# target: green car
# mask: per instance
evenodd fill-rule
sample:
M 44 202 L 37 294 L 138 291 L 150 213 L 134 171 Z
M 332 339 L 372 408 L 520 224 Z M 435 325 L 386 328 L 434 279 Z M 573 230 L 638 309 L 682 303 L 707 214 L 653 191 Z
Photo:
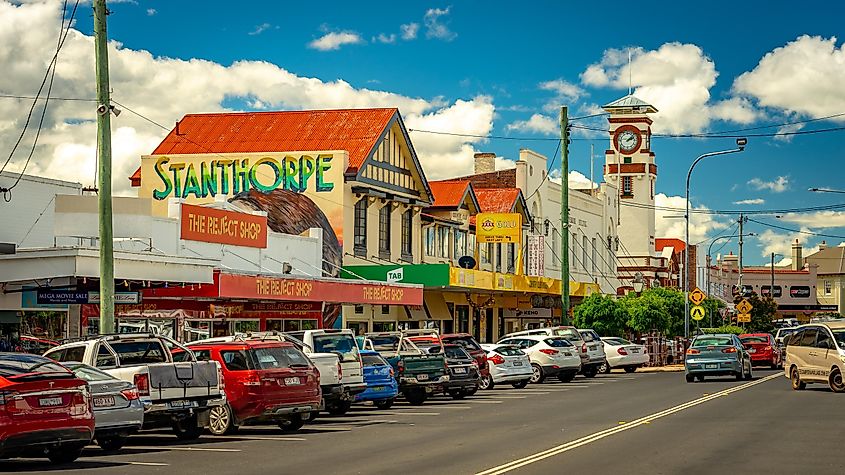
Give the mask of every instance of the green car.
M 690 383 L 696 380 L 703 381 L 706 376 L 721 376 L 730 375 L 735 376 L 737 380 L 752 380 L 752 366 L 750 356 L 737 336 L 732 334 L 704 334 L 695 337 L 686 353 L 685 362 L 686 381 Z

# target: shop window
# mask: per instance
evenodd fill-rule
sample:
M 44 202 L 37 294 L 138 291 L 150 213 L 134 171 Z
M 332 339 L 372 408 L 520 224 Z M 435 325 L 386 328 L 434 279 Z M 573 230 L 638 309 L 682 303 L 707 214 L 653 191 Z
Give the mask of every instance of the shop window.
M 354 255 L 366 257 L 366 249 L 367 245 L 366 241 L 367 227 L 367 210 L 368 206 L 366 197 L 364 197 L 355 204 L 354 209 Z
M 388 305 L 382 305 L 381 307 L 381 311 L 382 315 L 389 315 L 390 313 L 390 306 Z
M 511 243 L 507 243 L 507 269 L 506 273 L 511 273 L 511 274 L 515 273 L 515 244 Z
M 268 319 L 265 323 L 265 331 L 272 332 L 272 331 L 279 332 L 283 331 L 283 321 L 276 319 Z
M 381 259 L 390 260 L 391 222 L 391 209 L 392 205 L 389 203 L 379 209 L 379 252 Z
M 354 308 L 354 313 L 357 314 L 363 314 L 364 312 L 364 306 L 362 305 L 355 305 Z
M 455 230 L 454 258 L 457 259 L 467 254 L 467 231 Z
M 633 197 L 633 176 L 623 176 L 622 181 L 621 196 L 627 198 Z
M 284 323 L 284 330 L 285 332 L 289 332 L 300 331 L 301 329 L 301 324 L 300 320 L 296 320 L 292 319 L 290 320 L 285 320 Z
M 377 332 L 396 331 L 396 322 L 373 322 L 373 332 Z
M 436 230 L 434 226 L 430 226 L 425 229 L 425 255 L 430 256 L 435 256 L 436 248 Z
M 301 330 L 310 330 L 317 329 L 317 321 L 315 320 L 302 320 L 301 323 Z
M 437 257 L 448 258 L 449 256 L 449 237 L 450 231 L 448 227 L 442 226 L 437 226 L 438 240 L 438 250 Z
M 409 209 L 402 213 L 401 242 L 401 247 L 402 259 L 408 261 L 412 261 L 413 257 L 412 248 L 412 241 L 413 211 Z
M 496 252 L 496 256 L 495 268 L 496 272 L 501 272 L 502 268 L 502 244 L 496 244 L 495 246 Z
M 232 322 L 232 334 L 254 332 L 258 331 L 259 324 L 259 320 L 240 320 Z
M 832 292 L 832 282 L 829 280 L 825 280 L 824 283 L 824 294 L 829 296 Z

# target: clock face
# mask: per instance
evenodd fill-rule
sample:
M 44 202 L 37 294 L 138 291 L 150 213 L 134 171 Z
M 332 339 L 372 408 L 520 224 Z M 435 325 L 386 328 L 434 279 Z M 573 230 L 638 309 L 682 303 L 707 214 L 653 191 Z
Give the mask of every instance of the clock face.
M 625 152 L 629 152 L 633 151 L 639 147 L 640 138 L 638 134 L 631 130 L 624 130 L 617 135 L 617 146 L 619 150 Z

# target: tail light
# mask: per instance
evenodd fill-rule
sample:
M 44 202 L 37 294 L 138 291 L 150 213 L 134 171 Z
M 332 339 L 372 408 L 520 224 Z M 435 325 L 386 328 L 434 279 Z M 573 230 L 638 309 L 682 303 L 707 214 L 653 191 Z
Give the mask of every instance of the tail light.
M 215 361 L 217 365 L 218 382 L 221 393 L 225 391 L 225 381 L 224 376 L 222 371 L 222 367 L 220 363 Z
M 728 348 L 721 349 L 722 353 L 737 353 L 737 349 L 734 347 L 730 347 Z
M 763 348 L 763 351 L 769 352 L 767 351 L 772 351 L 772 346 L 767 346 Z
M 551 356 L 556 355 L 560 352 L 558 350 L 550 349 L 540 349 L 539 351 L 545 354 Z
M 581 348 L 581 352 L 583 353 L 587 353 L 588 351 L 586 343 L 583 343 Z
M 695 349 L 693 348 L 689 348 L 686 352 L 687 355 L 695 355 L 700 354 L 700 350 Z
M 487 359 L 491 362 L 495 365 L 503 364 L 506 360 L 500 355 L 494 355 L 493 357 Z
M 624 356 L 628 355 L 628 351 L 623 348 L 618 348 L 617 351 L 618 354 Z
M 399 373 L 403 373 L 405 369 L 405 366 L 404 361 L 400 360 L 397 364 L 397 368 Z
M 150 396 L 149 375 L 146 373 L 134 374 L 133 381 L 138 390 L 138 394 L 142 396 Z
M 133 388 L 129 388 L 131 389 L 126 389 L 121 391 L 121 395 L 126 399 L 130 401 L 139 399 L 139 395 L 137 390 Z
M 0 408 L 4 407 L 6 405 L 7 401 L 10 401 L 14 393 L 10 391 L 0 391 Z
M 343 377 L 343 375 L 342 367 L 340 363 L 340 362 L 337 363 L 338 377 L 341 381 Z

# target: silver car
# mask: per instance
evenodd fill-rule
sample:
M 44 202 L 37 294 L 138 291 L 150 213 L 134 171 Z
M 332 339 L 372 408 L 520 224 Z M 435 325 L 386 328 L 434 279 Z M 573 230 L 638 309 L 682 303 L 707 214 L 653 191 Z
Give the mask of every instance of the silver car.
M 87 381 L 91 390 L 95 419 L 95 430 L 94 439 L 101 448 L 108 451 L 115 451 L 120 449 L 124 444 L 127 437 L 141 428 L 143 421 L 144 409 L 136 387 L 131 383 L 117 379 L 102 371 L 82 363 L 65 363 L 64 365 L 73 371 L 78 378 Z

